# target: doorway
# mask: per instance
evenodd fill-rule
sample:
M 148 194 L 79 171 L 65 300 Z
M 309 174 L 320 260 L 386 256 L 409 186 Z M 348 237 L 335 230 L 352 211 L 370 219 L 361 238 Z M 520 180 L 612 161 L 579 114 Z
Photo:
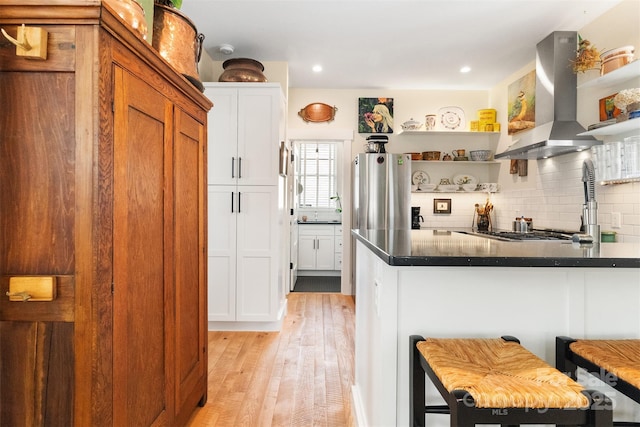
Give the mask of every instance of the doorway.
M 345 247 L 344 242 L 349 243 L 350 229 L 350 206 L 351 190 L 350 186 L 351 174 L 350 160 L 353 131 L 326 131 L 318 132 L 298 130 L 290 130 L 289 136 L 293 159 L 292 184 L 289 188 L 291 193 L 288 198 L 291 202 L 290 241 L 290 291 L 301 292 L 339 292 L 350 296 L 352 292 L 350 256 L 341 256 L 350 253 L 350 245 Z M 319 145 L 317 156 L 314 164 L 312 144 Z M 332 147 L 334 156 L 333 163 L 327 156 Z M 315 170 L 320 163 L 324 163 L 325 171 Z M 306 147 L 306 154 L 301 151 L 302 147 Z M 305 160 L 308 164 L 302 165 L 301 160 Z M 332 248 L 329 256 L 328 247 Z

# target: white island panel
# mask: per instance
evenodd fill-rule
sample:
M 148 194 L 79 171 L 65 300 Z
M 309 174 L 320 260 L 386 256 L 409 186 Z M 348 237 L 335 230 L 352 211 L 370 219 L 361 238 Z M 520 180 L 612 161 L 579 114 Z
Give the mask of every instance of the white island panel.
M 640 273 L 637 269 L 587 268 L 454 267 L 422 266 L 397 267 L 389 265 L 358 241 L 356 263 L 356 378 L 353 392 L 358 424 L 362 426 L 409 426 L 409 336 L 413 334 L 440 337 L 491 337 L 514 334 L 524 346 L 551 364 L 555 365 L 555 336 L 560 335 L 593 338 L 601 337 L 620 338 L 625 337 L 640 338 Z M 617 404 L 616 416 L 636 420 L 640 419 L 638 407 L 619 394 L 612 396 L 613 391 L 605 390 Z M 448 415 L 428 415 L 429 426 L 448 426 Z M 429 383 L 427 396 L 431 403 L 443 402 L 434 387 Z

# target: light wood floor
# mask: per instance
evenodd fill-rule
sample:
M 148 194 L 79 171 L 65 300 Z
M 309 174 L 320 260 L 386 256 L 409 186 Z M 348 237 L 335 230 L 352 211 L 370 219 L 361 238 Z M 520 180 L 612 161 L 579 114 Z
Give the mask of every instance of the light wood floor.
M 209 353 L 208 398 L 206 405 L 196 411 L 187 426 L 220 426 L 225 427 L 248 426 L 308 426 L 349 427 L 355 424 L 352 414 L 351 391 L 354 375 L 354 305 L 352 297 L 334 293 L 291 293 L 288 298 L 288 312 L 281 332 L 209 332 Z

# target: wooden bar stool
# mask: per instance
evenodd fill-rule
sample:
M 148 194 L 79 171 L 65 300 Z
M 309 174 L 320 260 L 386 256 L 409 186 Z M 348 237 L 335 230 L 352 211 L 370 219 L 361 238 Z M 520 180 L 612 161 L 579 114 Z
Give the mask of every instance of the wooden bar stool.
M 611 426 L 611 401 L 602 394 L 585 390 L 582 386 L 521 346 L 516 338 L 508 337 L 484 339 L 468 338 L 450 338 L 438 339 L 412 335 L 410 339 L 410 414 L 413 426 L 425 426 L 425 414 L 430 413 L 450 414 L 450 425 L 457 427 L 473 426 L 477 424 L 499 424 L 503 426 L 526 424 L 543 424 L 601 426 Z M 444 399 L 447 405 L 425 405 L 425 374 L 429 377 Z
M 577 379 L 577 367 L 582 368 L 602 381 L 640 404 L 640 339 L 599 340 L 577 339 L 559 335 L 556 339 L 556 367 L 574 379 Z M 640 426 L 640 422 L 614 422 L 613 425 Z

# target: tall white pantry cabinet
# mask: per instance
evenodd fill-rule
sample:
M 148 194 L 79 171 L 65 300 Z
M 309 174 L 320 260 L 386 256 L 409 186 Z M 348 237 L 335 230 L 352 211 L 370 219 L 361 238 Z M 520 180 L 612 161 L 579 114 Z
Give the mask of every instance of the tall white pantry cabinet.
M 206 96 L 215 104 L 208 116 L 208 316 L 209 330 L 279 330 L 286 308 L 286 298 L 284 238 L 285 201 L 284 196 L 285 178 L 279 176 L 279 151 L 285 130 L 285 99 L 279 84 L 261 83 L 204 83 Z

